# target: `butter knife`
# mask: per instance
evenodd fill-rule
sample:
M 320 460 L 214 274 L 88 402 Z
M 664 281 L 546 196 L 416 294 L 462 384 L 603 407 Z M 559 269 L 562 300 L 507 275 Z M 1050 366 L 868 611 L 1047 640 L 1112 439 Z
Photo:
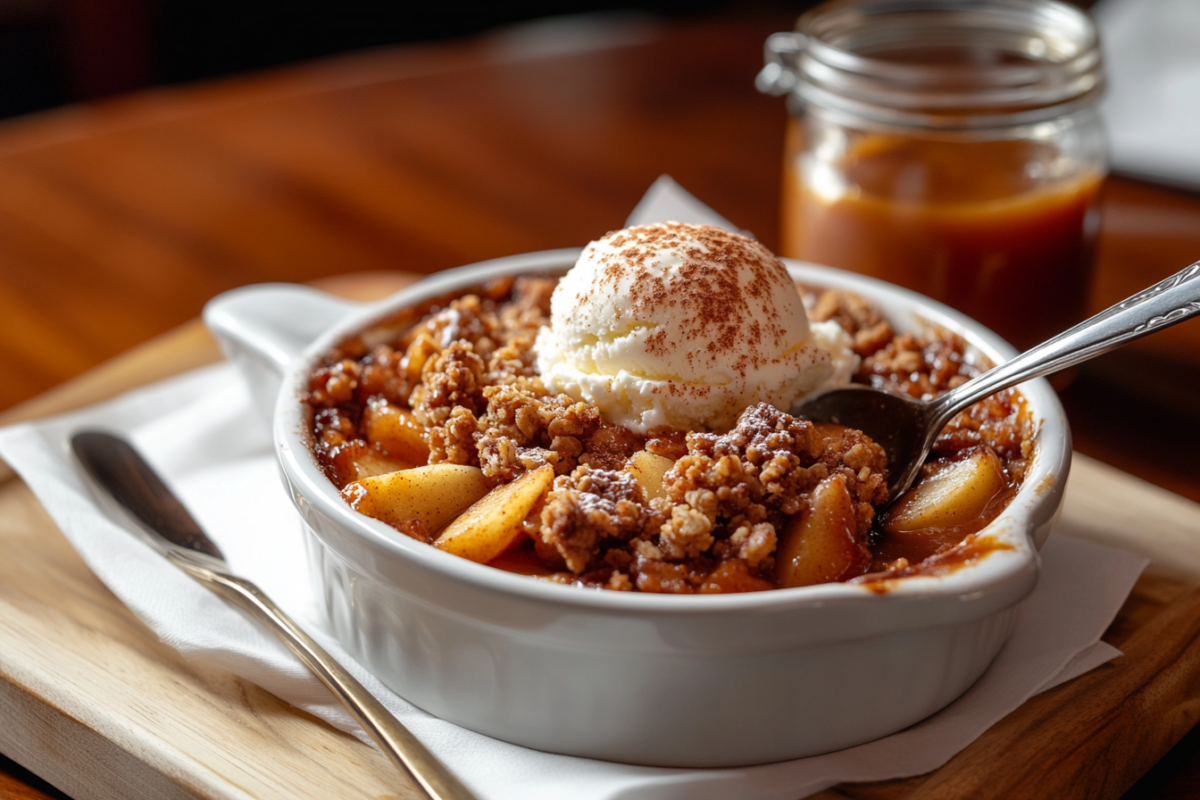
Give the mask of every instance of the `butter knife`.
M 71 446 L 80 465 L 99 487 L 136 521 L 142 538 L 171 562 L 207 588 L 243 609 L 283 641 L 338 698 L 387 755 L 434 800 L 472 800 L 475 796 L 343 667 L 303 631 L 253 583 L 230 573 L 220 549 L 209 539 L 191 515 L 142 456 L 127 440 L 107 432 L 85 429 L 72 435 Z

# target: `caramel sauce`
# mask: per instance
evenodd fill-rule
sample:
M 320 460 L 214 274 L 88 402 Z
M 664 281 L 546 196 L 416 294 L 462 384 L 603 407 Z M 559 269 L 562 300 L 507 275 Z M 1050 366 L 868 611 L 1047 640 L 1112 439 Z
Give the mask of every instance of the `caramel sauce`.
M 981 535 L 977 533 L 969 535 L 959 543 L 918 563 L 895 567 L 882 571 L 869 573 L 848 582 L 861 585 L 871 591 L 882 594 L 891 590 L 899 579 L 917 576 L 933 576 L 946 575 L 973 564 L 993 552 L 1014 549 L 1010 544 L 1004 542 L 989 534 Z
M 873 560 L 870 573 L 888 572 L 893 564 L 902 559 L 912 566 L 905 569 L 915 569 L 917 564 L 946 552 L 966 541 L 989 525 L 1008 505 L 1016 494 L 1018 487 L 1010 483 L 990 499 L 982 513 L 978 516 L 961 524 L 947 527 L 934 526 L 907 531 L 891 531 L 887 529 L 887 514 L 883 515 L 881 522 L 882 533 L 879 544 L 872 548 Z
M 555 570 L 547 567 L 543 560 L 538 557 L 531 547 L 522 542 L 516 546 L 511 547 L 489 562 L 489 566 L 522 575 L 534 577 L 548 578 L 555 574 Z
M 1051 177 L 1060 168 L 1052 146 L 1030 141 L 937 141 L 883 134 L 861 136 L 833 163 L 789 156 L 784 175 L 782 255 L 876 276 L 942 301 L 975 318 L 1023 350 L 1065 329 L 1083 317 L 1092 256 L 1092 212 L 1103 177 L 1095 171 L 1061 178 Z M 803 121 L 790 121 L 788 153 L 801 153 Z

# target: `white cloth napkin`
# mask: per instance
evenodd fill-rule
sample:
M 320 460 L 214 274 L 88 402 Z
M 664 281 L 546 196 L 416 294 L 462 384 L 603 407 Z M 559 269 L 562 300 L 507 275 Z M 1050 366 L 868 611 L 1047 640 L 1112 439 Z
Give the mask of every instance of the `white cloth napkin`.
M 1200 189 L 1200 42 L 1200 3 L 1195 0 L 1101 0 L 1092 10 L 1099 27 L 1109 89 L 1102 106 L 1110 137 L 1112 166 L 1117 171 L 1194 190 Z
M 1035 692 L 1072 678 L 1120 654 L 1098 640 L 1147 562 L 1131 554 L 1072 539 L 1050 539 L 1043 551 L 1043 573 L 1039 586 L 1023 608 L 1016 632 L 984 677 L 956 703 L 922 723 L 886 739 L 828 755 L 752 768 L 708 770 L 654 769 L 553 755 L 529 750 L 474 734 L 419 711 L 381 685 L 322 630 L 300 540 L 300 523 L 279 481 L 270 441 L 233 366 L 224 364 L 205 368 L 70 415 L 0 429 L 0 456 L 21 475 L 89 566 L 162 640 L 189 658 L 216 663 L 342 729 L 362 735 L 346 713 L 286 649 L 247 618 L 177 570 L 101 511 L 69 458 L 68 436 L 81 427 L 100 427 L 126 433 L 162 473 L 228 557 L 232 570 L 255 581 L 319 640 L 483 798 L 689 798 L 793 799 L 843 781 L 876 781 L 934 770 Z
M 337 702 L 285 647 L 249 619 L 173 567 L 101 510 L 71 459 L 68 440 L 76 429 L 98 427 L 127 434 L 172 486 L 227 557 L 233 571 L 254 581 L 318 640 L 484 800 L 520 799 L 699 800 L 793 800 L 843 781 L 881 781 L 934 770 L 1032 695 L 1075 677 L 1121 654 L 1099 640 L 1147 562 L 1133 554 L 1071 539 L 1051 539 L 1042 551 L 1043 570 L 1039 586 L 1023 607 L 1017 629 L 987 673 L 957 702 L 921 723 L 880 741 L 817 757 L 750 768 L 701 770 L 647 768 L 548 754 L 497 741 L 446 723 L 409 705 L 370 675 L 326 632 L 306 565 L 299 520 L 280 482 L 268 431 L 254 410 L 245 386 L 231 365 L 221 363 L 139 390 L 84 411 L 0 430 L 0 455 L 26 482 L 91 569 L 161 639 L 187 657 L 219 665 L 365 741 L 370 740 Z M 670 219 L 736 228 L 664 175 L 653 186 L 629 218 L 629 224 Z
M 661 175 L 649 188 L 626 220 L 626 227 L 665 221 L 711 225 L 752 236 L 752 233 L 740 229 L 690 193 L 668 175 Z

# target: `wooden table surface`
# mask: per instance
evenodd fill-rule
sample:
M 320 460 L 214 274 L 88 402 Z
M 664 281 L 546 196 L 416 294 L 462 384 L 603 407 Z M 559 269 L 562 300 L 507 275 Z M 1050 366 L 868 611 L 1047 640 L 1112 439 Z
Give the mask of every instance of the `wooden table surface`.
M 16 406 L 197 315 L 208 298 L 229 288 L 264 281 L 308 281 L 348 273 L 403 270 L 424 273 L 512 253 L 582 244 L 621 223 L 648 186 L 664 172 L 771 247 L 778 243 L 778 201 L 785 112 L 782 101 L 757 94 L 752 87 L 766 34 L 789 26 L 787 17 L 722 17 L 713 19 L 540 25 L 474 40 L 373 51 L 216 83 L 151 91 L 83 107 L 74 107 L 0 123 L 0 411 Z M 1200 324 L 1191 321 L 1086 365 L 1063 392 L 1078 450 L 1193 500 L 1200 500 L 1200 405 L 1194 399 L 1200 368 Z M 1113 177 L 1106 186 L 1092 306 L 1098 310 L 1200 258 L 1200 196 Z M 1194 733 L 1128 797 L 1189 797 L 1200 791 L 1200 762 Z M 0 762 L 0 797 L 43 797 L 36 780 L 11 762 Z

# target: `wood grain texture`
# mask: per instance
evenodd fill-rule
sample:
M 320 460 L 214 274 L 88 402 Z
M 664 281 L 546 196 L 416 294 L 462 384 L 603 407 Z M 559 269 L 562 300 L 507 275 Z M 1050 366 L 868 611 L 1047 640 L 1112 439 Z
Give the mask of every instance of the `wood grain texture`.
M 95 577 L 56 530 L 43 509 L 19 480 L 0 487 L 0 540 L 7 557 L 0 561 L 0 696 L 0 747 L 12 758 L 77 798 L 263 798 L 418 797 L 381 754 L 222 670 L 189 663 L 160 643 Z
M 0 408 L 11 406 L 196 316 L 205 300 L 227 288 L 268 280 L 306 281 L 336 273 L 382 270 L 429 272 L 504 254 L 581 244 L 620 224 L 653 178 L 667 172 L 770 246 L 775 246 L 785 104 L 752 89 L 765 35 L 790 24 L 788 14 L 665 23 L 646 22 L 615 32 L 578 31 L 588 48 L 549 56 L 520 48 L 514 36 L 371 52 L 213 84 L 157 90 L 0 124 L 0 373 Z M 1093 306 L 1102 307 L 1200 257 L 1200 198 L 1116 179 L 1106 190 Z M 1171 329 L 1135 346 L 1196 364 L 1200 333 L 1194 325 Z
M 1118 798 L 1200 719 L 1200 704 L 1195 695 L 1200 666 L 1200 589 L 1193 589 L 1142 626 L 1124 645 L 1124 657 L 1064 685 L 1033 698 L 952 761 L 909 796 L 911 800 L 946 800 L 969 797 L 981 800 L 1018 797 Z M 1037 763 L 1037 769 L 1014 769 L 1012 765 Z M 1064 735 L 1065 731 L 1087 732 L 1081 736 Z
M 752 90 L 764 37 L 786 20 L 733 20 L 719 24 L 681 24 L 669 32 L 651 22 L 617 37 L 616 45 L 545 58 L 522 52 L 508 39 L 382 51 L 206 86 L 161 90 L 0 125 L 0 369 L 13 378 L 0 385 L 0 407 L 12 405 L 197 315 L 204 301 L 224 289 L 266 280 L 306 281 L 331 274 L 372 270 L 432 271 L 497 256 L 582 243 L 620 225 L 647 185 L 667 172 L 768 241 L 776 240 L 776 186 L 784 117 L 783 103 Z
M 0 751 L 76 798 L 271 797 L 417 797 L 421 794 L 397 777 L 390 763 L 374 751 L 228 673 L 187 664 L 172 650 L 166 648 L 99 582 L 56 530 L 43 509 L 1 461 L 0 464 L 0 602 Z M 71 410 L 220 359 L 218 348 L 198 319 L 0 416 L 0 425 Z M 373 273 L 317 282 L 318 287 L 348 299 L 373 300 L 410 285 L 417 276 L 404 273 Z M 260 769 L 256 753 L 273 751 L 286 738 L 285 770 L 301 770 L 284 783 Z M 215 777 L 205 767 L 214 746 L 258 776 L 256 785 L 237 773 Z M 14 799 L 46 797 L 2 774 L 0 779 L 11 784 Z M 369 763 L 366 778 L 346 782 L 341 771 Z M 191 734 L 180 738 L 180 726 Z
M 68 796 L 39 777 L 20 766 L 6 757 L 0 756 L 0 800 L 69 800 Z

